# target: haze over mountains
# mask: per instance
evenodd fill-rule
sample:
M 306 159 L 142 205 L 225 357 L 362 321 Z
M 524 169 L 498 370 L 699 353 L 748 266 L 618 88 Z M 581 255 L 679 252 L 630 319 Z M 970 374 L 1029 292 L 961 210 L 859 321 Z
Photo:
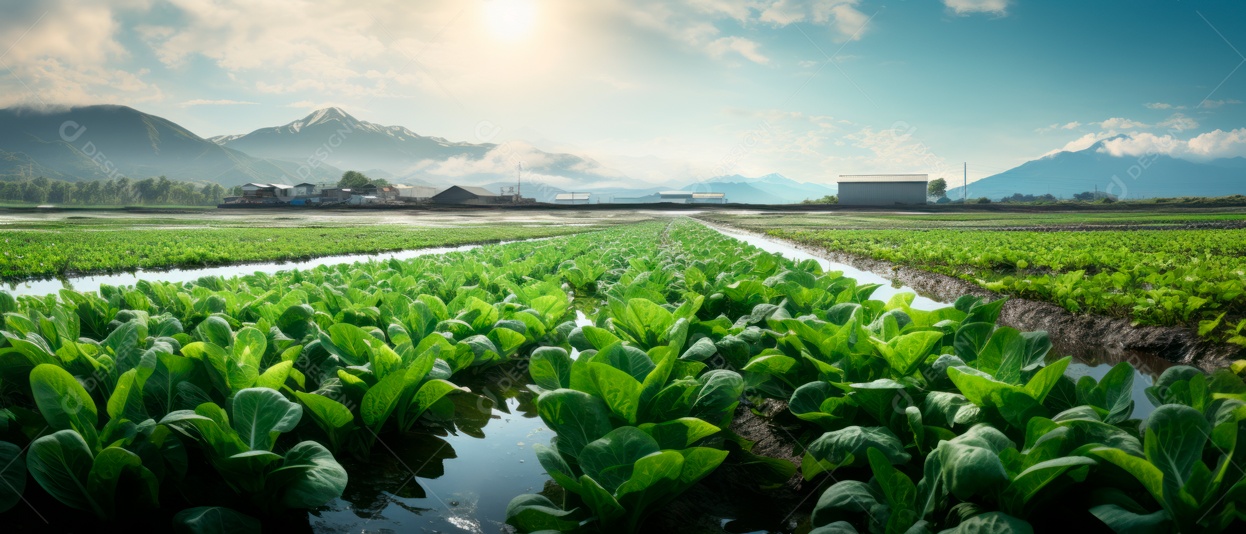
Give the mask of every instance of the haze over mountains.
M 1015 194 L 1036 195 L 1050 194 L 1066 199 L 1077 193 L 1099 190 L 1126 199 L 1191 196 L 1220 196 L 1234 194 L 1246 194 L 1246 157 L 1224 158 L 1198 162 L 1157 154 L 1147 154 L 1131 157 L 1114 156 L 1106 150 L 1105 143 L 1130 136 L 1120 135 L 1097 142 L 1081 151 L 1063 151 L 1028 162 L 1012 169 L 968 184 L 969 198 L 987 197 L 997 199 Z M 948 197 L 954 199 L 962 198 L 962 187 L 949 187 Z M 956 180 L 950 179 L 949 186 L 957 185 Z
M 0 176 L 45 177 L 72 181 L 117 178 L 123 176 L 138 179 L 161 175 L 175 180 L 219 183 L 230 186 L 252 181 L 277 180 L 284 176 L 294 176 L 299 166 L 293 162 L 259 158 L 213 143 L 170 121 L 123 106 L 100 105 L 47 111 L 18 108 L 0 109 Z M 341 173 L 339 169 L 325 168 L 312 173 L 313 178 L 326 180 Z
M 334 183 L 344 170 L 358 170 L 393 182 L 442 186 L 454 184 L 479 185 L 495 190 L 513 185 L 518 164 L 523 162 L 524 194 L 545 202 L 565 191 L 593 192 L 601 199 L 655 196 L 659 191 L 677 189 L 725 193 L 729 202 L 764 204 L 796 203 L 837 193 L 833 183 L 800 182 L 775 173 L 754 178 L 739 175 L 721 176 L 692 183 L 675 178 L 665 185 L 639 181 L 587 157 L 569 153 L 546 152 L 524 143 L 457 142 L 420 134 L 402 126 L 387 126 L 359 120 L 337 107 L 321 109 L 285 125 L 205 139 L 171 121 L 124 106 L 99 105 L 44 111 L 25 108 L 0 109 L 0 179 L 42 176 L 65 180 L 93 180 L 126 177 L 137 179 L 162 175 L 176 180 L 218 183 L 227 187 L 249 182 Z M 969 185 L 969 196 L 998 199 L 1015 193 L 1067 197 L 1097 188 L 1128 199 L 1161 196 L 1216 196 L 1246 192 L 1246 158 L 1236 158 L 1197 162 L 1167 156 L 1117 157 L 1103 150 L 1104 140 L 1082 151 L 1055 153 Z M 947 196 L 960 198 L 960 187 L 951 187 Z

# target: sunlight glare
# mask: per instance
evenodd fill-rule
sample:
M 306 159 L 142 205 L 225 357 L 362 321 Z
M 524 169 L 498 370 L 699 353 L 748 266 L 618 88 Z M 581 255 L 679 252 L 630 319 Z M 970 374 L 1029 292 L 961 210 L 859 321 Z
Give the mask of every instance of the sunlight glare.
M 505 40 L 516 40 L 527 36 L 532 30 L 535 24 L 537 11 L 534 0 L 484 0 L 484 22 L 491 35 L 497 38 Z

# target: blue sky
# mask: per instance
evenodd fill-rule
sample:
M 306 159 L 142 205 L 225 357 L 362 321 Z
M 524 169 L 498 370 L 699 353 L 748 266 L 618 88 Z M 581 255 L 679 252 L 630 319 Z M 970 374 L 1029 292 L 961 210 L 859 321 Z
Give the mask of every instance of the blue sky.
M 759 175 L 775 171 L 803 181 L 830 182 L 840 173 L 923 172 L 959 180 L 962 161 L 969 161 L 971 181 L 1060 149 L 1079 149 L 1121 132 L 1133 136 L 1106 149 L 1126 158 L 1157 152 L 1197 160 L 1246 154 L 1246 39 L 1246 4 L 1231 1 L 901 0 L 689 0 L 526 0 L 324 1 L 267 0 L 78 2 L 1 0 L 0 105 L 125 104 L 174 120 L 204 137 L 288 123 L 318 107 L 336 105 L 362 119 L 455 140 L 503 142 L 586 154 L 642 182 L 687 181 L 722 174 Z

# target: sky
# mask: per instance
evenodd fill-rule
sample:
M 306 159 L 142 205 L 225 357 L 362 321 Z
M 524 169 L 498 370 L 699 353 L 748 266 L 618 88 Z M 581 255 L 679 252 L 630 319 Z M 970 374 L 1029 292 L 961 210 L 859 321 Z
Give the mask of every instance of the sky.
M 1058 150 L 1077 150 L 1122 133 L 1131 135 L 1104 145 L 1115 156 L 1138 157 L 1157 152 L 1195 160 L 1246 155 L 1246 2 L 1219 0 L 888 0 L 405 0 L 38 1 L 0 0 L 0 106 L 123 104 L 172 120 L 205 137 L 283 125 L 324 106 L 338 106 L 360 119 L 457 141 L 502 143 L 521 140 L 541 149 L 586 155 L 641 182 L 687 181 L 729 174 L 757 176 L 776 172 L 801 181 L 831 183 L 840 174 L 921 172 L 959 182 L 966 161 L 971 182 Z

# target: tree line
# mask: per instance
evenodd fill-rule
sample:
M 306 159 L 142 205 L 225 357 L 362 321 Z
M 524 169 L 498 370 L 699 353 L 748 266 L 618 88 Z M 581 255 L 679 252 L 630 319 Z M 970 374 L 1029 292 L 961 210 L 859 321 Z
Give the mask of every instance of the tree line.
M 228 190 L 219 184 L 211 183 L 203 185 L 187 182 L 170 180 L 166 177 L 160 176 L 135 181 L 125 177 L 112 180 L 104 180 L 76 182 L 51 179 L 44 177 L 0 180 L 0 202 L 69 205 L 127 205 L 134 204 L 157 205 L 218 205 L 230 194 L 240 194 L 240 187 L 238 191 Z

